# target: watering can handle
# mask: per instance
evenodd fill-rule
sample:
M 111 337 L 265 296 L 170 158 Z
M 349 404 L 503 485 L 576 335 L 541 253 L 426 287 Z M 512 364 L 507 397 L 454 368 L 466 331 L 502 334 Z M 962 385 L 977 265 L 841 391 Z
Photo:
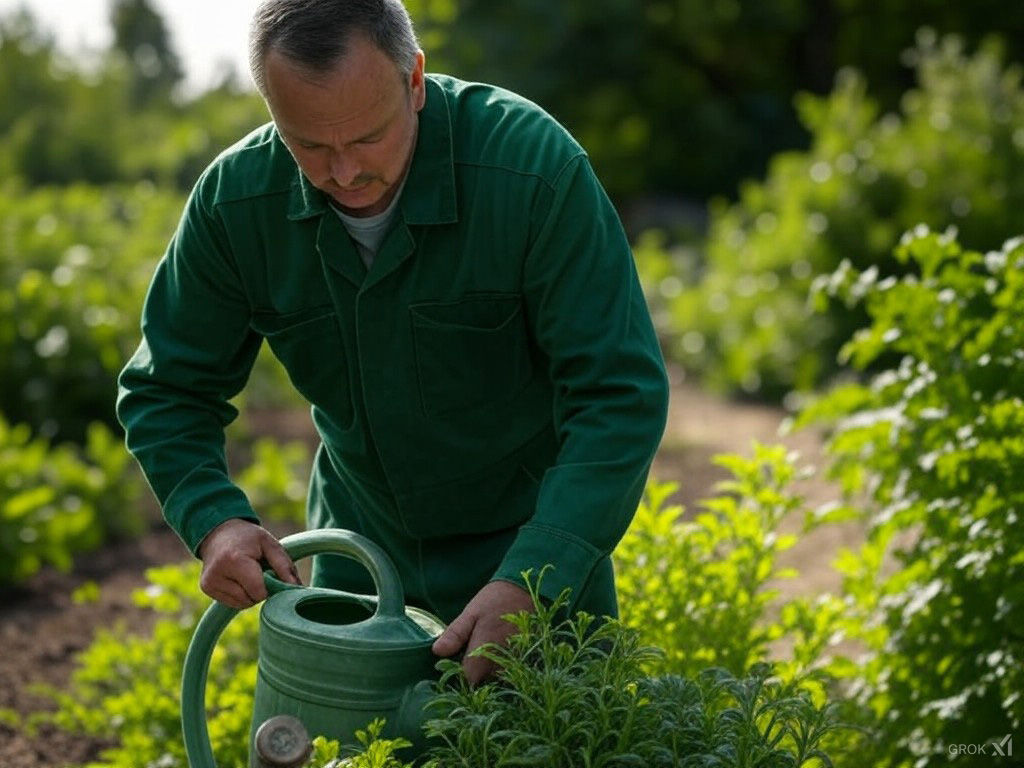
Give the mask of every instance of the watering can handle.
M 216 768 L 205 719 L 205 692 L 210 659 L 219 636 L 239 611 L 215 601 L 199 620 L 186 655 L 183 671 L 181 693 L 181 715 L 185 750 L 190 768 Z M 293 534 L 279 541 L 294 561 L 315 554 L 338 554 L 350 556 L 369 569 L 379 596 L 374 616 L 400 618 L 405 616 L 404 595 L 398 574 L 389 557 L 377 544 L 355 533 L 340 529 L 321 529 Z M 263 578 L 270 594 L 290 588 L 304 588 L 285 584 L 266 572 Z

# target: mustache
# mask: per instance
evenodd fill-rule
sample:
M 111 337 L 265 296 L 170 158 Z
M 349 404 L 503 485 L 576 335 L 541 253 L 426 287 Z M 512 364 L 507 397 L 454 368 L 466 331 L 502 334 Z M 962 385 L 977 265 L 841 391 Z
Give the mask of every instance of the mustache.
M 379 177 L 371 174 L 362 174 L 353 179 L 348 185 L 342 186 L 332 179 L 331 180 L 331 184 L 336 188 L 342 190 L 357 188 L 374 181 L 377 181 Z

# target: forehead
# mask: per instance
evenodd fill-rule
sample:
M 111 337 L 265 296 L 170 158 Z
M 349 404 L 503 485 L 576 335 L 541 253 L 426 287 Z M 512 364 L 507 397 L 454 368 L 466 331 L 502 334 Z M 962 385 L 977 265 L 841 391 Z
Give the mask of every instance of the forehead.
M 265 63 L 268 105 L 278 125 L 286 130 L 362 129 L 385 118 L 405 93 L 405 86 L 397 65 L 378 48 L 364 39 L 358 38 L 353 40 L 345 56 L 329 71 L 321 73 L 312 72 L 273 49 L 268 52 Z

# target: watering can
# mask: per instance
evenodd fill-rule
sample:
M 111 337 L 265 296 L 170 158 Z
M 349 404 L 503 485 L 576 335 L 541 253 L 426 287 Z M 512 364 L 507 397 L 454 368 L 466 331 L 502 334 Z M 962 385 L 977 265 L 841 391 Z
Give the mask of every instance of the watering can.
M 371 541 L 355 533 L 339 529 L 323 529 L 286 536 L 280 542 L 294 561 L 313 554 L 331 553 L 349 556 L 368 569 L 376 587 L 376 596 L 358 595 L 337 590 L 286 584 L 267 572 L 263 573 L 269 595 L 260 612 L 258 677 L 254 693 L 249 765 L 289 767 L 303 765 L 309 733 L 353 745 L 354 733 L 378 717 L 386 717 L 385 737 L 403 736 L 413 742 L 408 758 L 426 749 L 421 727 L 437 673 L 431 646 L 445 627 L 434 615 L 404 604 L 404 594 L 397 571 L 386 553 Z M 182 722 L 185 748 L 190 768 L 216 768 L 205 720 L 205 688 L 210 659 L 220 634 L 238 611 L 215 602 L 199 620 L 187 653 L 182 678 Z

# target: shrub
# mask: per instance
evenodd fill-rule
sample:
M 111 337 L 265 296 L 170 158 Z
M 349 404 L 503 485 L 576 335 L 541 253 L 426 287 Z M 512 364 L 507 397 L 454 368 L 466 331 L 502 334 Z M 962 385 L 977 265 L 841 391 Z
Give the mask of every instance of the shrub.
M 211 601 L 198 588 L 200 564 L 179 565 L 148 570 L 149 588 L 135 593 L 136 604 L 153 611 L 156 617 L 150 636 L 135 635 L 118 628 L 102 630 L 80 657 L 68 691 L 49 691 L 59 706 L 55 715 L 41 715 L 67 730 L 112 740 L 114 745 L 104 750 L 91 768 L 136 768 L 154 764 L 166 768 L 187 768 L 181 734 L 179 689 L 184 658 L 196 623 Z M 223 765 L 245 765 L 251 713 L 251 696 L 256 680 L 256 653 L 257 611 L 245 611 L 235 618 L 222 634 L 212 660 L 207 687 L 208 728 L 215 753 Z
M 0 324 L 0 410 L 11 421 L 29 424 L 35 433 L 64 440 L 83 441 L 88 424 L 97 420 L 119 430 L 114 416 L 115 376 L 139 341 L 138 318 L 150 274 L 173 229 L 182 200 L 176 195 L 160 194 L 148 185 L 105 189 L 81 186 L 58 189 L 37 189 L 27 193 L 8 184 L 0 189 L 0 313 L 13 320 Z
M 876 269 L 861 271 L 846 263 L 818 285 L 823 295 L 865 307 L 872 321 L 843 348 L 843 358 L 862 369 L 883 358 L 895 361 L 865 382 L 839 386 L 806 411 L 801 421 L 831 426 L 832 471 L 847 492 L 865 505 L 869 539 L 860 552 L 847 554 L 839 561 L 850 603 L 848 625 L 868 651 L 864 659 L 834 671 L 851 682 L 858 701 L 872 708 L 877 718 L 877 756 L 862 755 L 860 764 L 922 768 L 948 764 L 948 745 L 997 743 L 1024 726 L 1024 537 L 1022 524 L 1024 445 L 1024 325 L 1024 244 L 1018 239 L 987 253 L 964 250 L 952 235 L 921 230 L 908 233 L 894 254 L 906 276 L 882 278 Z
M 782 519 L 802 508 L 802 500 L 790 487 L 800 472 L 783 446 L 755 446 L 753 457 L 719 456 L 716 461 L 731 471 L 732 479 L 722 484 L 714 498 L 704 501 L 701 513 L 685 518 L 681 507 L 665 503 L 677 486 L 650 482 L 632 524 L 614 553 L 622 622 L 640 632 L 645 642 L 665 650 L 659 668 L 691 678 L 707 667 L 722 667 L 739 676 L 767 657 L 769 645 L 786 633 L 786 628 L 773 620 L 772 614 L 778 597 L 777 582 L 797 575 L 794 570 L 780 567 L 778 557 L 796 541 L 796 535 L 778 533 Z
M 1003 67 L 997 47 L 989 44 L 968 56 L 957 37 L 941 38 L 923 32 L 910 56 L 919 85 L 904 95 L 899 113 L 880 115 L 862 76 L 851 70 L 841 72 L 829 97 L 800 96 L 797 103 L 801 119 L 813 136 L 809 150 L 776 155 L 765 180 L 745 185 L 736 204 L 715 204 L 702 265 L 695 265 L 685 251 L 656 254 L 648 247 L 642 256 L 648 265 L 648 292 L 667 338 L 668 354 L 717 390 L 780 397 L 794 388 L 812 389 L 834 373 L 837 348 L 866 320 L 860 308 L 835 303 L 827 313 L 814 314 L 807 295 L 814 276 L 831 273 L 844 258 L 861 270 L 876 264 L 887 272 L 896 267 L 890 256 L 902 232 L 922 222 L 937 230 L 956 224 L 969 241 L 988 249 L 1019 233 L 1019 212 L 1024 206 L 1024 99 L 1020 66 Z
M 0 314 L 12 320 L 0 324 L 0 411 L 11 421 L 29 424 L 35 433 L 64 440 L 83 441 L 88 424 L 99 421 L 120 432 L 114 412 L 117 375 L 140 341 L 139 316 L 153 270 L 175 229 L 184 199 L 176 193 L 159 192 L 149 183 L 131 186 L 40 188 L 26 192 L 14 184 L 0 185 Z M 298 400 L 281 367 L 264 346 L 251 379 L 250 394 L 240 400 L 273 406 L 292 405 Z
M 262 518 L 292 524 L 300 527 L 304 525 L 308 479 L 311 467 L 311 459 L 305 443 L 298 441 L 282 443 L 272 438 L 259 438 L 254 441 L 251 448 L 252 455 L 249 464 L 237 475 L 236 482 L 245 492 L 251 504 Z
M 598 621 L 583 612 L 566 621 L 557 619 L 567 600 L 567 592 L 545 606 L 531 584 L 536 609 L 510 618 L 517 628 L 507 647 L 486 645 L 475 651 L 500 665 L 496 680 L 470 689 L 457 662 L 440 662 L 443 674 L 433 706 L 441 715 L 425 724 L 427 733 L 439 744 L 431 750 L 429 766 L 541 766 L 549 768 L 580 766 L 642 766 L 650 768 L 686 765 L 751 766 L 798 766 L 828 758 L 819 748 L 821 740 L 838 726 L 831 708 L 814 703 L 808 693 L 771 679 L 769 667 L 760 664 L 740 679 L 721 669 L 707 669 L 694 679 L 675 676 L 651 677 L 645 674 L 658 652 L 641 644 L 639 634 L 615 620 Z
M 142 529 L 144 519 L 137 509 L 142 493 L 142 480 L 120 442 L 101 424 L 90 425 L 84 448 L 66 444 L 52 445 L 46 439 L 33 437 L 27 425 L 11 426 L 0 415 L 0 581 L 0 587 L 24 582 L 46 563 L 65 570 L 71 568 L 75 554 L 95 547 L 108 537 L 135 535 Z

